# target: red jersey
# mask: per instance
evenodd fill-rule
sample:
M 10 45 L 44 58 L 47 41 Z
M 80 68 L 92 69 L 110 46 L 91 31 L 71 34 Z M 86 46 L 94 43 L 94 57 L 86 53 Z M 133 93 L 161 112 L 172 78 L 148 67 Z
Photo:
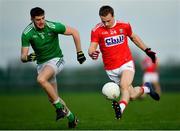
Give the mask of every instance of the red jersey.
M 116 21 L 114 26 L 111 28 L 106 28 L 103 23 L 101 23 L 97 24 L 95 28 L 91 31 L 91 42 L 97 42 L 101 51 L 104 65 L 104 68 L 107 70 L 111 70 L 115 69 L 119 67 L 125 63 L 131 60 L 132 60 L 132 55 L 128 45 L 128 38 L 126 37 L 130 37 L 132 35 L 132 31 L 131 27 L 129 23 L 125 23 L 118 21 Z
M 149 57 L 145 57 L 145 58 L 142 63 L 142 66 L 145 72 L 157 72 L 157 65 L 158 67 L 157 62 L 155 63 L 153 63 L 151 59 Z

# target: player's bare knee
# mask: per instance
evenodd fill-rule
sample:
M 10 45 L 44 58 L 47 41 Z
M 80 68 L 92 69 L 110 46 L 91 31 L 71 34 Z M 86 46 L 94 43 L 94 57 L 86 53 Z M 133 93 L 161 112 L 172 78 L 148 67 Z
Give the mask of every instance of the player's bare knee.
M 43 85 L 46 81 L 47 80 L 42 77 L 38 76 L 37 78 L 37 82 L 41 85 Z

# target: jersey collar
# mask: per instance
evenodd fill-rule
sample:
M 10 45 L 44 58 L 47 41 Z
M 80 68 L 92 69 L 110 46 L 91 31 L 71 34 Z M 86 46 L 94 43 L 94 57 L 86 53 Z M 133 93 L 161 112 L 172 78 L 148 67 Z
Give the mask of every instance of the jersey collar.
M 111 28 L 114 28 L 115 27 L 117 22 L 116 21 L 115 19 L 114 24 Z
M 117 23 L 116 19 L 112 27 L 111 28 L 115 27 Z M 104 27 L 106 26 L 102 23 Z
M 41 30 L 37 28 L 34 23 L 35 22 L 32 22 L 33 28 L 37 31 L 38 31 Z M 46 26 L 46 22 L 45 20 L 45 25 Z M 42 31 L 45 27 L 44 27 L 42 30 L 41 28 Z
M 111 28 L 115 27 L 117 22 L 116 23 L 116 19 L 114 23 L 114 24 Z

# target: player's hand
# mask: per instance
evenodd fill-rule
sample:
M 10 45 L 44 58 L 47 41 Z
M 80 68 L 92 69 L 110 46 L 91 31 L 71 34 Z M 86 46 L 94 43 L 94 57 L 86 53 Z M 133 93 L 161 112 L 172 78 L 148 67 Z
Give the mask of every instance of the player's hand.
M 32 53 L 28 55 L 26 59 L 28 63 L 29 62 L 32 62 L 36 60 L 37 60 L 36 54 L 34 53 Z
M 97 60 L 100 52 L 97 50 L 92 53 L 88 55 L 94 60 Z
M 156 58 L 155 54 L 157 54 L 155 52 L 151 51 L 151 48 L 147 48 L 146 47 L 145 52 L 151 59 L 154 64 L 156 62 Z
M 86 57 L 85 57 L 83 52 L 82 51 L 78 51 L 80 52 L 77 52 L 77 59 L 80 64 L 81 64 L 86 61 Z

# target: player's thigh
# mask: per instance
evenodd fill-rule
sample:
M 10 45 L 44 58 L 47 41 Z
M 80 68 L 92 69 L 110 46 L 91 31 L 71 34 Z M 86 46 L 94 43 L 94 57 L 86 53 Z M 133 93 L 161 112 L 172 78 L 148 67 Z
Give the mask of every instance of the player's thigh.
M 55 73 L 54 69 L 50 66 L 49 65 L 45 65 L 41 71 L 39 72 L 38 77 L 37 76 L 38 81 L 44 80 L 48 80 L 53 77 Z
M 126 70 L 122 71 L 122 72 L 120 80 L 120 85 L 123 89 L 124 86 L 126 88 L 131 87 L 134 77 L 134 72 L 130 70 Z
M 55 72 L 55 76 L 56 75 L 63 70 L 65 62 L 63 58 L 55 58 L 51 60 L 46 64 L 49 65 L 54 69 Z

